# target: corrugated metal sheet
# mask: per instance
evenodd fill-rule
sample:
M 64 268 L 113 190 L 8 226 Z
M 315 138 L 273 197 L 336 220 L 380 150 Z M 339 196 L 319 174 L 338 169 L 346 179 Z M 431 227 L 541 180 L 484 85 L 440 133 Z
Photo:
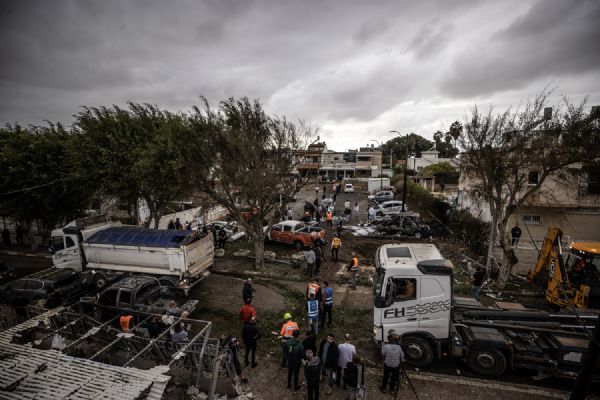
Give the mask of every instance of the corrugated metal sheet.
M 31 327 L 37 326 L 38 322 L 60 311 L 59 308 L 27 321 L 0 334 L 0 399 L 132 399 L 145 399 L 160 400 L 170 379 L 167 366 L 161 366 L 146 370 L 119 367 L 67 356 L 56 350 L 42 350 L 10 343 L 15 333 Z

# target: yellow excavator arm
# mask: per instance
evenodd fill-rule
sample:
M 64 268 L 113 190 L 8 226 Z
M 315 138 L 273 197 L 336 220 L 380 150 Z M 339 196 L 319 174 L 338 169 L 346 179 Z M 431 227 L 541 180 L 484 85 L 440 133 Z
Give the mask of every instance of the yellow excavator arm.
M 528 273 L 528 280 L 533 281 L 539 274 L 547 269 L 548 276 L 546 290 L 546 297 L 547 301 L 560 307 L 566 307 L 573 306 L 583 308 L 587 307 L 589 288 L 582 284 L 579 290 L 572 287 L 562 258 L 562 248 L 561 243 L 562 233 L 560 229 L 556 228 L 550 228 L 544 241 L 536 264 L 534 270 Z

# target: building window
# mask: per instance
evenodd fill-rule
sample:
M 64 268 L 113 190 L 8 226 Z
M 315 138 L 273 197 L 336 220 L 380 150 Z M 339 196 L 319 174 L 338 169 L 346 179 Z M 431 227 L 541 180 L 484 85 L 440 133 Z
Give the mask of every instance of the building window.
M 542 223 L 542 219 L 540 215 L 523 215 L 523 222 L 526 224 L 537 225 L 541 225 Z
M 534 186 L 538 184 L 540 179 L 540 172 L 538 171 L 530 171 L 528 177 L 528 185 Z

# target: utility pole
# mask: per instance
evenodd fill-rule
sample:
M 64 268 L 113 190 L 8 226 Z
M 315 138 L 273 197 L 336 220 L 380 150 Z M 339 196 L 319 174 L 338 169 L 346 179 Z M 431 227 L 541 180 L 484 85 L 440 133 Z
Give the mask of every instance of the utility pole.
M 575 385 L 570 395 L 570 400 L 574 400 L 585 399 L 589 393 L 592 380 L 596 369 L 600 362 L 600 315 L 596 321 L 595 328 L 589 342 L 587 352 L 584 354 L 579 373 L 576 380 Z

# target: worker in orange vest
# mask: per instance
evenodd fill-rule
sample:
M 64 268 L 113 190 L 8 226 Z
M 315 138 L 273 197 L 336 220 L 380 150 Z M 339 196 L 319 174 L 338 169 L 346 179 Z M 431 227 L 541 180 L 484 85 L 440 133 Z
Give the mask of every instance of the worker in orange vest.
M 320 302 L 322 302 L 322 291 L 319 284 L 318 283 L 318 278 L 314 278 L 309 282 L 308 286 L 307 284 L 306 297 L 307 301 L 310 300 L 310 294 L 314 294 L 315 299 L 319 301 Z
M 350 262 L 349 269 L 351 273 L 351 289 L 356 289 L 356 279 L 359 272 L 360 267 L 359 266 L 359 261 L 355 253 L 352 253 L 352 258 Z
M 326 216 L 326 226 L 330 228 L 333 228 L 333 212 L 331 211 L 327 211 Z
M 338 261 L 339 249 L 342 245 L 342 242 L 339 236 L 339 235 L 336 234 L 331 243 L 331 255 L 332 259 L 336 262 Z
M 133 318 L 129 310 L 126 310 L 121 316 L 119 320 L 121 328 L 122 328 L 123 332 L 128 333 L 131 328 L 131 322 Z
M 282 355 L 283 355 L 281 364 L 281 368 L 287 368 L 287 362 L 286 341 L 292 338 L 293 332 L 299 330 L 297 323 L 292 321 L 292 316 L 288 311 L 284 315 L 284 320 L 286 320 L 281 329 L 280 334 L 282 341 Z

